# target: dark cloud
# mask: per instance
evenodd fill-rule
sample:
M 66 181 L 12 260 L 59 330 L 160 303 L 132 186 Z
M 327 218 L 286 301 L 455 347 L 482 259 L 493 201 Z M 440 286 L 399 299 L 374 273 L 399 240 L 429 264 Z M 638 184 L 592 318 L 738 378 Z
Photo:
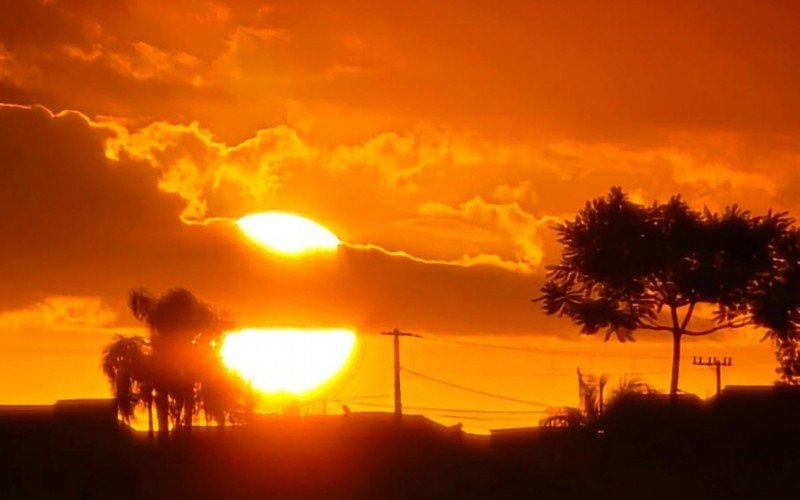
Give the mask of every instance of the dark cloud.
M 334 257 L 280 258 L 246 241 L 231 223 L 221 222 L 186 226 L 180 219 L 183 201 L 158 190 L 158 171 L 149 164 L 128 159 L 109 160 L 104 153 L 105 139 L 113 132 L 106 126 L 95 124 L 75 112 L 54 116 L 45 108 L 0 107 L 0 211 L 5 215 L 0 246 L 0 301 L 5 308 L 18 307 L 50 295 L 97 295 L 114 304 L 125 319 L 124 300 L 128 288 L 143 285 L 157 290 L 176 285 L 188 286 L 244 324 L 279 324 L 352 325 L 369 331 L 399 323 L 425 331 L 471 334 L 493 332 L 520 333 L 544 331 L 535 306 L 528 301 L 537 293 L 537 278 L 487 266 L 466 267 L 422 263 L 376 251 L 341 248 Z
M 2 163 L 0 207 L 5 219 L 0 264 L 3 268 L 0 295 L 4 303 L 26 301 L 32 296 L 63 293 L 93 293 L 92 289 L 121 293 L 135 277 L 135 269 L 159 264 L 158 257 L 183 229 L 174 216 L 180 208 L 180 202 L 156 190 L 156 174 L 144 165 L 128 162 L 110 163 L 104 155 L 103 141 L 108 132 L 90 126 L 81 115 L 70 113 L 55 118 L 44 108 L 1 107 L 0 112 L 0 156 Z

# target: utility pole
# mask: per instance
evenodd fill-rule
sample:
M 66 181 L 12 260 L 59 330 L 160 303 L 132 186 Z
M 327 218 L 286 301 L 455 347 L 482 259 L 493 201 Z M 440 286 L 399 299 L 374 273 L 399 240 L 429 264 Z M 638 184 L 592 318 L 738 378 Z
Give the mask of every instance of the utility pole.
M 400 337 L 418 337 L 418 335 L 411 333 L 400 331 L 396 328 L 391 331 L 381 332 L 382 335 L 394 336 L 393 344 L 394 344 L 393 352 L 394 362 L 394 413 L 399 422 L 402 417 L 401 384 L 400 377 Z
M 604 412 L 604 389 L 607 383 L 608 377 L 604 374 L 600 376 L 598 384 L 599 390 L 599 416 L 602 417 Z
M 721 367 L 726 366 L 732 366 L 732 357 L 723 357 L 721 360 L 716 357 L 708 357 L 704 360 L 702 357 L 694 356 L 693 359 L 693 365 L 704 366 L 710 366 L 715 367 L 716 377 L 716 393 L 718 397 L 721 391 Z

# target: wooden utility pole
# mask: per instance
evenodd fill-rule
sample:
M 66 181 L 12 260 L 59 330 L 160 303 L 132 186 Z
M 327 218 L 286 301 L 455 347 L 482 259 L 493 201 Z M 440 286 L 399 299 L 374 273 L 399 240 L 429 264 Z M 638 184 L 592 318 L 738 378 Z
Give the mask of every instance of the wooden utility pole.
M 693 365 L 704 366 L 710 366 L 715 367 L 716 377 L 716 394 L 719 395 L 721 391 L 721 367 L 726 366 L 732 366 L 732 357 L 723 357 L 721 360 L 716 357 L 708 357 L 705 359 L 695 356 L 693 359 Z
M 604 412 L 604 389 L 607 383 L 608 377 L 604 374 L 600 376 L 598 383 L 599 391 L 599 416 L 603 417 L 602 416 Z
M 400 337 L 419 337 L 415 334 L 406 332 L 401 332 L 396 328 L 391 331 L 385 332 L 381 332 L 382 335 L 394 336 L 393 345 L 394 369 L 394 410 L 395 416 L 399 421 L 402 417 L 401 383 L 400 378 Z

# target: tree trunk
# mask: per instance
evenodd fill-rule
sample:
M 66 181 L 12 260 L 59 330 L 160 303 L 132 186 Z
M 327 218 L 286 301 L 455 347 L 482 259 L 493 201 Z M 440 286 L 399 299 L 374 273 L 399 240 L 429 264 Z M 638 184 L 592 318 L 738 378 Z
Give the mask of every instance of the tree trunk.
M 191 432 L 192 426 L 194 403 L 194 387 L 188 390 L 185 398 L 184 399 L 184 427 L 187 431 Z
M 673 333 L 673 347 L 672 368 L 671 372 L 670 395 L 673 400 L 674 400 L 678 392 L 678 384 L 680 367 L 681 343 L 680 345 L 682 333 L 677 331 Z
M 148 425 L 148 433 L 150 438 L 152 439 L 154 430 L 153 413 L 153 399 L 152 388 L 147 396 Z
M 168 434 L 169 428 L 169 402 L 167 394 L 164 391 L 156 390 L 156 395 L 155 399 L 158 424 L 158 429 L 159 435 L 164 436 Z

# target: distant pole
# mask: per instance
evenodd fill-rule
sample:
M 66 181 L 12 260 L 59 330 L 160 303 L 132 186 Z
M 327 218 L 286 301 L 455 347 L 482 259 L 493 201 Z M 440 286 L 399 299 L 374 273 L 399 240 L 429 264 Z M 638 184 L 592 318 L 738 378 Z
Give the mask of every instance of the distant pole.
M 600 376 L 599 383 L 599 416 L 602 416 L 604 412 L 604 389 L 607 382 L 607 377 L 605 374 Z
M 705 359 L 695 356 L 693 359 L 693 365 L 704 366 L 711 366 L 715 368 L 716 378 L 716 394 L 719 395 L 721 391 L 721 367 L 726 366 L 732 366 L 732 357 L 723 357 L 721 360 L 716 357 L 708 357 Z
M 385 332 L 381 332 L 382 335 L 386 335 L 393 336 L 393 358 L 394 364 L 393 368 L 394 374 L 394 412 L 395 416 L 399 421 L 402 417 L 401 383 L 400 374 L 400 337 L 414 337 L 419 336 L 412 333 L 402 332 L 396 328 L 391 331 Z

